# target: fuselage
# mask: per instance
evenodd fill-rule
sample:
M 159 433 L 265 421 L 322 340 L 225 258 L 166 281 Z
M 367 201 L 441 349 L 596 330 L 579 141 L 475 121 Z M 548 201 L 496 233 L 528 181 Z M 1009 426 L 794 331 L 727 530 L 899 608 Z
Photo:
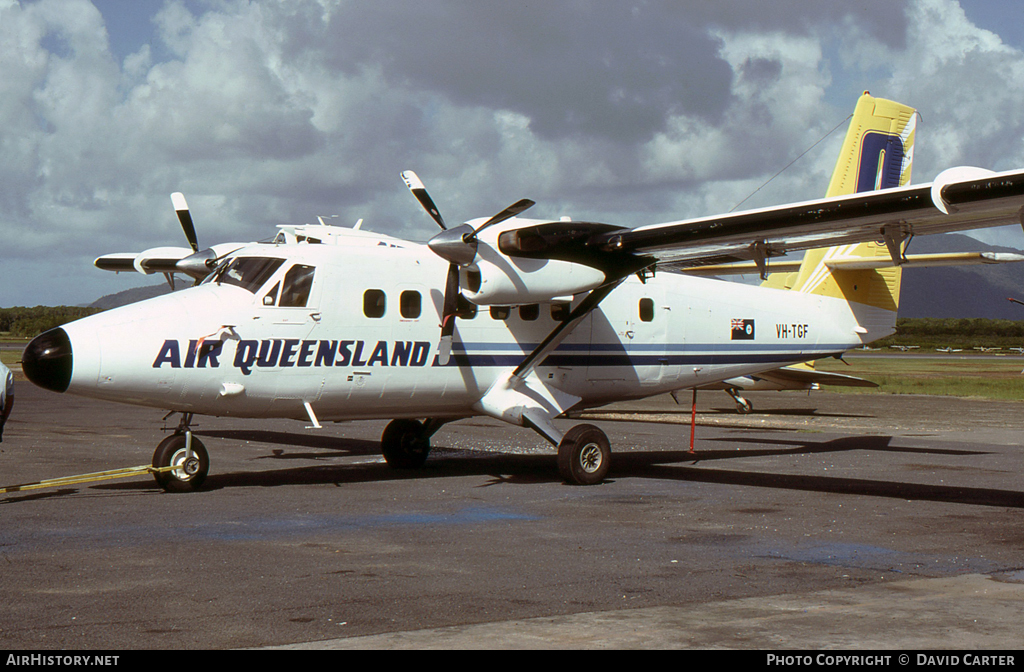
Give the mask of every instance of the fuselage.
M 252 244 L 233 253 L 231 262 L 196 287 L 105 312 L 63 326 L 63 335 L 49 332 L 49 360 L 28 346 L 26 372 L 37 384 L 74 394 L 170 410 L 217 416 L 307 418 L 311 407 L 320 420 L 419 417 L 451 418 L 476 414 L 472 407 L 498 378 L 509 373 L 544 339 L 582 298 L 567 296 L 539 304 L 470 307 L 457 319 L 451 359 L 441 366 L 437 350 L 447 264 L 422 245 L 381 237 L 378 244 Z M 687 388 L 842 352 L 886 333 L 866 334 L 845 300 L 661 272 L 642 281 L 631 276 L 603 300 L 535 370 L 543 384 L 580 398 L 580 408 Z M 60 367 L 49 369 L 45 362 L 60 360 Z

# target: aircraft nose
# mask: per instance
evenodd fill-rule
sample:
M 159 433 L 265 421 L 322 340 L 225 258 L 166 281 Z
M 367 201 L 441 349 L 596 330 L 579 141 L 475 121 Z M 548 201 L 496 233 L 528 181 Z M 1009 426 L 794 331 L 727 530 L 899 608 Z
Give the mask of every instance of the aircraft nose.
M 23 371 L 29 380 L 40 387 L 58 392 L 65 392 L 70 385 L 73 367 L 72 345 L 67 334 L 62 328 L 56 328 L 39 335 L 28 344 L 22 356 L 22 365 Z

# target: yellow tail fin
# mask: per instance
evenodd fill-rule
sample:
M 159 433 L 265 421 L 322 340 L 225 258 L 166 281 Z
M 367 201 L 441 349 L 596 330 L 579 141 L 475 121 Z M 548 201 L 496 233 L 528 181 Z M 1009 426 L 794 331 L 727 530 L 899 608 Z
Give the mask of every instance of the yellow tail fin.
M 911 175 L 916 124 L 916 110 L 892 101 L 875 98 L 865 92 L 859 100 L 852 119 L 826 195 L 831 197 L 906 185 Z M 811 250 L 806 252 L 799 271 L 795 273 L 770 275 L 763 285 L 808 293 L 835 297 L 895 312 L 898 306 L 901 274 L 899 267 L 876 270 L 830 270 L 825 263 L 829 258 L 858 256 L 863 257 L 890 256 L 886 244 L 869 243 Z

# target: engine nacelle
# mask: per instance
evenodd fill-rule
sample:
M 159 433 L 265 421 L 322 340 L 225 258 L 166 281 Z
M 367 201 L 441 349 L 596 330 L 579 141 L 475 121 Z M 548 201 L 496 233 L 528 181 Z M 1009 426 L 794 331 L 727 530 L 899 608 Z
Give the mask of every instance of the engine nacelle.
M 955 207 L 951 206 L 944 198 L 942 193 L 943 189 L 951 184 L 973 180 L 982 179 L 996 174 L 992 170 L 969 166 L 961 166 L 944 170 L 933 180 L 931 188 L 931 196 L 934 206 L 944 214 L 950 214 L 957 211 Z
M 146 274 L 172 272 L 176 270 L 175 266 L 178 261 L 194 253 L 190 248 L 174 247 L 158 247 L 148 249 L 135 256 L 134 267 L 136 271 Z
M 517 305 L 547 302 L 559 297 L 566 297 L 594 289 L 607 281 L 604 272 L 586 265 L 561 260 L 517 258 L 505 256 L 490 246 L 481 244 L 474 264 L 468 268 L 461 269 L 460 283 L 463 296 L 472 303 L 479 305 Z

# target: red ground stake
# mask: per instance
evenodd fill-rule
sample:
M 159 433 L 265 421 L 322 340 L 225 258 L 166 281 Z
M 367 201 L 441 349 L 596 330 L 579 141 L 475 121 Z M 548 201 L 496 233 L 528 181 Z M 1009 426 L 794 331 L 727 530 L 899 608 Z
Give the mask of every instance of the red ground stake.
M 693 389 L 691 421 L 691 430 L 689 452 L 694 454 L 695 427 L 697 396 L 697 391 L 696 388 Z

